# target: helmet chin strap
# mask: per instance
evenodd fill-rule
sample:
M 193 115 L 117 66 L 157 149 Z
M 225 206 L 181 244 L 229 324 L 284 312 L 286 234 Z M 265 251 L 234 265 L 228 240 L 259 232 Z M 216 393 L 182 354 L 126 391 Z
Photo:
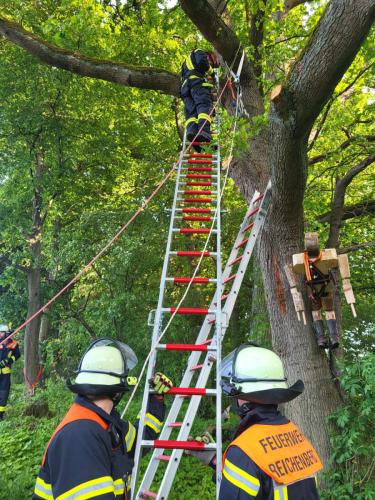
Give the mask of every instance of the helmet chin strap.
M 253 409 L 254 405 L 254 404 L 250 402 L 246 402 L 240 405 L 239 406 L 239 401 L 236 397 L 233 402 L 234 410 L 241 419 L 245 417 L 247 413 Z
M 116 393 L 112 398 L 112 400 L 113 402 L 115 408 L 121 400 L 124 394 L 123 392 L 118 392 L 120 393 Z

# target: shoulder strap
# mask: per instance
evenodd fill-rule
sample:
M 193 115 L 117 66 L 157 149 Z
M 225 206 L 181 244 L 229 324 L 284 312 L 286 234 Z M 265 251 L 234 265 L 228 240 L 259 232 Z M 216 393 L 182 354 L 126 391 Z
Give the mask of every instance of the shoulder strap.
M 93 421 L 97 423 L 105 430 L 107 430 L 109 426 L 95 411 L 80 405 L 78 403 L 74 403 L 68 411 L 63 419 L 57 427 L 51 437 L 46 448 L 43 458 L 42 462 L 42 466 L 44 466 L 48 449 L 52 441 L 57 434 L 68 424 L 78 420 L 88 420 Z

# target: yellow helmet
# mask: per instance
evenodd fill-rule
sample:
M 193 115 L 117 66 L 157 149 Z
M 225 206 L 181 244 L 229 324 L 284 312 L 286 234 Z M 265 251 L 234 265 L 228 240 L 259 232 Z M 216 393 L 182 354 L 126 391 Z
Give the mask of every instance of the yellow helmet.
M 222 361 L 221 372 L 221 385 L 224 393 L 230 396 L 242 399 L 248 401 L 261 404 L 277 404 L 292 400 L 303 392 L 304 388 L 303 382 L 299 380 L 293 386 L 288 387 L 284 373 L 282 362 L 279 356 L 271 350 L 250 344 L 243 344 L 231 353 Z
M 69 389 L 76 393 L 86 395 L 103 395 L 112 396 L 129 390 L 129 386 L 136 384 L 136 378 L 128 376 L 129 371 L 136 366 L 138 361 L 134 352 L 128 345 L 113 339 L 103 338 L 95 341 L 90 345 L 84 354 L 79 364 L 75 380 L 72 384 L 68 379 L 68 385 Z

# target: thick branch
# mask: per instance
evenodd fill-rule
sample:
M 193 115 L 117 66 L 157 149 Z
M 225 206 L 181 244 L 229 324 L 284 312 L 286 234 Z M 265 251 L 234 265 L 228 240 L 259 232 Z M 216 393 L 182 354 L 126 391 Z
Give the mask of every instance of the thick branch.
M 333 248 L 338 247 L 340 234 L 340 231 L 343 218 L 344 206 L 346 190 L 349 185 L 357 175 L 368 167 L 372 163 L 375 161 L 375 153 L 373 153 L 364 160 L 355 166 L 351 168 L 343 178 L 337 180 L 335 190 L 333 201 L 331 206 L 330 229 L 327 246 Z
M 367 200 L 369 201 L 362 202 L 357 204 L 345 206 L 343 208 L 342 216 L 342 220 L 346 220 L 358 217 L 365 215 L 368 215 L 375 212 L 375 200 Z M 327 223 L 330 221 L 332 212 L 330 211 L 318 216 L 317 220 L 321 223 Z
M 284 10 L 286 13 L 288 12 L 292 9 L 302 4 L 307 3 L 313 1 L 311 0 L 284 0 Z
M 0 16 L 0 34 L 8 40 L 24 49 L 42 62 L 80 75 L 104 80 L 128 86 L 144 89 L 160 91 L 167 94 L 178 95 L 179 89 L 179 76 L 161 68 L 136 67 L 123 63 L 117 63 L 109 61 L 93 59 L 82 55 L 76 52 L 69 51 L 50 44 L 23 29 L 21 26 Z
M 357 142 L 359 143 L 362 139 L 367 140 L 365 141 L 371 142 L 375 141 L 375 136 L 373 135 L 368 135 L 364 136 L 353 136 L 348 139 L 342 143 L 338 146 L 337 150 L 323 154 L 315 156 L 316 157 L 309 158 L 308 163 L 309 165 L 313 165 L 322 161 L 326 159 L 331 155 L 338 151 L 339 150 L 344 150 L 348 148 L 352 143 Z
M 374 18 L 375 6 L 373 0 L 331 0 L 313 33 L 305 49 L 292 69 L 283 92 L 285 99 L 294 108 L 296 133 L 301 137 L 308 133 L 312 125 L 343 75 L 353 60 L 368 33 Z
M 375 247 L 375 242 L 373 241 L 368 241 L 370 242 L 365 242 L 358 244 L 353 245 L 339 248 L 337 252 L 339 254 L 345 254 L 349 252 L 355 251 L 368 247 Z
M 203 35 L 215 48 L 222 56 L 229 66 L 233 65 L 234 70 L 236 70 L 241 57 L 242 50 L 239 50 L 240 42 L 238 38 L 235 34 L 223 21 L 217 14 L 210 4 L 205 0 L 180 0 L 181 7 L 187 15 L 197 27 Z M 250 116 L 253 117 L 262 113 L 264 108 L 262 98 L 258 88 L 253 68 L 249 60 L 245 57 L 244 63 L 241 75 L 241 83 L 244 90 L 244 104 Z

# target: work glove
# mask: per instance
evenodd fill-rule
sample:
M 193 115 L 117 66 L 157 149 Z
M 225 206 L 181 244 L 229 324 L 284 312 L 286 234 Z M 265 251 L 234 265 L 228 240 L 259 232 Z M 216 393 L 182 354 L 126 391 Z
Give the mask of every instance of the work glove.
M 152 381 L 153 389 L 154 389 L 156 394 L 162 395 L 168 392 L 173 386 L 173 384 L 171 380 L 164 374 L 160 372 L 157 372 L 154 377 Z
M 185 453 L 188 455 L 196 457 L 199 460 L 206 465 L 210 465 L 212 461 L 216 456 L 216 450 L 205 450 L 199 451 L 191 450 L 187 450 Z M 196 437 L 195 440 L 196 441 L 206 444 L 214 444 L 215 442 L 211 434 L 207 430 L 201 435 Z M 190 435 L 188 439 L 190 441 L 194 441 L 194 440 Z
M 10 366 L 10 365 L 9 361 L 4 359 L 5 360 L 0 361 L 0 368 L 4 368 Z

